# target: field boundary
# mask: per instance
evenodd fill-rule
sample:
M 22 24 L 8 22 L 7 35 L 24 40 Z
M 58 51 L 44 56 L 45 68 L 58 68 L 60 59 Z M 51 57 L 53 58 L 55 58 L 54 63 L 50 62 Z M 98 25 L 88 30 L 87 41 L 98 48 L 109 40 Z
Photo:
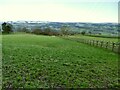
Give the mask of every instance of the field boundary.
M 72 38 L 67 36 L 65 37 L 61 37 L 64 39 L 75 41 L 82 43 L 88 44 L 92 46 L 103 48 L 114 52 L 120 54 L 120 42 L 112 42 L 108 41 L 96 40 L 89 40 L 78 38 Z

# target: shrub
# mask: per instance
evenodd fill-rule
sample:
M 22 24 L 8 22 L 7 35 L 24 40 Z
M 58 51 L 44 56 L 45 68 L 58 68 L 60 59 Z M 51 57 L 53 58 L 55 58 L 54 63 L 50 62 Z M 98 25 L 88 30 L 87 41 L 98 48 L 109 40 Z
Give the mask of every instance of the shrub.
M 31 32 L 34 34 L 38 34 L 36 35 L 42 34 L 42 33 L 41 29 L 35 29 Z
M 84 35 L 87 33 L 84 31 L 82 31 L 81 34 Z

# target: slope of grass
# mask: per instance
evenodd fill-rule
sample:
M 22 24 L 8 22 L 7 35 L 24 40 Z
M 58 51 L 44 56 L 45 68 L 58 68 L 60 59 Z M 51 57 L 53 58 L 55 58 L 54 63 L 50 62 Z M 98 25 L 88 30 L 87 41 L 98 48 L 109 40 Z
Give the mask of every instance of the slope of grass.
M 113 38 L 115 37 L 111 38 L 113 37 L 110 38 L 106 37 L 106 38 L 101 36 L 101 37 L 92 36 L 80 35 L 75 35 L 73 36 L 69 36 L 72 38 L 79 38 L 77 39 L 81 38 L 79 39 L 92 40 L 98 40 L 111 42 L 119 42 L 118 38 Z
M 3 88 L 8 88 L 13 87 L 11 88 L 19 87 L 30 88 L 34 88 L 61 87 L 70 87 L 89 88 L 93 87 L 95 88 L 99 87 L 100 88 L 117 87 L 118 85 L 118 56 L 114 53 L 110 52 L 97 48 L 92 47 L 88 45 L 83 44 L 67 40 L 62 39 L 58 37 L 46 36 L 39 36 L 26 34 L 23 34 L 19 35 L 3 35 L 3 48 L 2 52 L 3 58 Z

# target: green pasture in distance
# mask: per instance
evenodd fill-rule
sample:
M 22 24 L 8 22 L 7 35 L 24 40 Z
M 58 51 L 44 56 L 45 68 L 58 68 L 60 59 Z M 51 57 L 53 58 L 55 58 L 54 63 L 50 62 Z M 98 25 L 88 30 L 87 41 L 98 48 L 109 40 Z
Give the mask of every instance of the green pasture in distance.
M 64 87 L 83 88 L 104 88 L 119 87 L 118 82 L 118 55 L 112 52 L 107 51 L 99 48 L 92 47 L 88 45 L 67 40 L 54 36 L 33 35 L 27 34 L 19 34 L 15 35 L 3 35 L 2 38 L 2 64 L 3 82 L 2 87 L 5 88 L 13 88 L 17 87 L 32 88 L 44 88 L 55 87 L 55 88 L 59 87 L 66 88 Z
M 96 37 L 92 36 L 80 35 L 73 35 L 68 37 L 74 38 L 78 38 L 88 40 L 98 40 L 102 41 L 115 42 L 119 42 L 118 38 L 109 38 L 105 37 L 107 38 L 103 37 Z

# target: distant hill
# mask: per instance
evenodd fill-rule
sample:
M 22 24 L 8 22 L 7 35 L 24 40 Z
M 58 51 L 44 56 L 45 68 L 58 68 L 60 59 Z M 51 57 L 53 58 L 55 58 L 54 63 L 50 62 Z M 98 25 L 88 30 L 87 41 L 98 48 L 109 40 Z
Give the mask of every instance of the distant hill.
M 118 35 L 118 34 L 120 31 L 119 29 L 118 31 L 118 24 L 116 23 L 92 23 L 76 22 L 56 22 L 40 21 L 14 21 L 16 22 L 12 21 L 8 21 L 9 24 L 10 22 L 13 26 L 13 30 L 16 31 L 19 29 L 23 28 L 24 27 L 30 30 L 32 30 L 36 28 L 40 28 L 42 29 L 48 27 L 49 27 L 55 30 L 60 30 L 61 26 L 65 25 L 69 26 L 71 31 L 78 33 L 82 32 L 83 31 L 87 32 L 85 33 L 96 34 L 105 34 L 114 35 Z M 0 24 L 2 23 L 1 21 Z

